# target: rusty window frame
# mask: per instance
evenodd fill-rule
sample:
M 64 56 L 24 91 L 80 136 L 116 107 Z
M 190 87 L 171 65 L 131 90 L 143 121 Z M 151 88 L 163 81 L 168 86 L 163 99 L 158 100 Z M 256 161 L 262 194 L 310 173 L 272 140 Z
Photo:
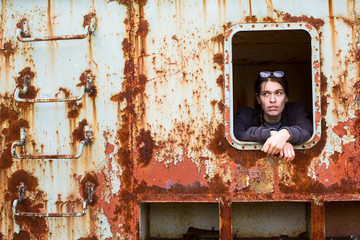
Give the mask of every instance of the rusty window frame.
M 307 23 L 258 23 L 256 24 L 238 24 L 231 27 L 225 32 L 224 47 L 224 63 L 225 85 L 225 136 L 228 142 L 235 148 L 241 150 L 259 150 L 262 148 L 262 144 L 255 142 L 240 141 L 235 138 L 233 131 L 233 115 L 234 111 L 233 106 L 233 79 L 232 56 L 232 37 L 237 33 L 241 31 L 260 31 L 265 30 L 269 31 L 286 30 L 305 30 L 311 36 L 311 61 L 312 67 L 311 71 L 312 81 L 312 97 L 313 135 L 308 141 L 302 144 L 294 146 L 294 149 L 308 149 L 314 146 L 319 141 L 321 134 L 321 122 L 320 89 L 320 59 L 319 38 L 319 34 L 313 26 Z

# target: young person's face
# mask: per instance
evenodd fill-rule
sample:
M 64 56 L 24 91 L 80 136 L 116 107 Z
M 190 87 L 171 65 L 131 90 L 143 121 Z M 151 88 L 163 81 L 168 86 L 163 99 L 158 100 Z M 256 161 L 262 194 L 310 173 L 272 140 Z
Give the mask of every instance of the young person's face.
M 280 121 L 282 112 L 284 110 L 285 104 L 288 100 L 288 99 L 283 88 L 280 83 L 271 81 L 267 81 L 260 84 L 260 93 L 257 97 L 257 101 L 261 106 L 264 112 L 264 120 L 270 123 L 275 123 Z

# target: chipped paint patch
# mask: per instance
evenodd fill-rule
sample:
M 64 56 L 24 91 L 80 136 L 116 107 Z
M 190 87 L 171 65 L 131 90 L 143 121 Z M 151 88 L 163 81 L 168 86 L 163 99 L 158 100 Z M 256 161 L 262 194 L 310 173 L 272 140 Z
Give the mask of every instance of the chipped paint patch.
M 96 235 L 100 237 L 100 239 L 105 239 L 113 237 L 113 233 L 111 231 L 111 226 L 106 215 L 105 215 L 103 210 L 101 209 L 97 209 L 95 212 L 96 217 L 96 221 L 102 223 L 98 225 L 97 224 Z

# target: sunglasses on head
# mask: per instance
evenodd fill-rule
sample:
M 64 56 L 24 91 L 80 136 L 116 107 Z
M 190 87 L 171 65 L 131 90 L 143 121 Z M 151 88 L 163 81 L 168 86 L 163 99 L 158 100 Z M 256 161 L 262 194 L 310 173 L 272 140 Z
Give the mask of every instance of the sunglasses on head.
M 259 73 L 260 77 L 267 78 L 265 77 L 270 77 L 271 73 L 272 74 L 276 77 L 284 77 L 284 72 L 282 71 L 276 71 L 272 72 L 268 71 L 263 71 Z

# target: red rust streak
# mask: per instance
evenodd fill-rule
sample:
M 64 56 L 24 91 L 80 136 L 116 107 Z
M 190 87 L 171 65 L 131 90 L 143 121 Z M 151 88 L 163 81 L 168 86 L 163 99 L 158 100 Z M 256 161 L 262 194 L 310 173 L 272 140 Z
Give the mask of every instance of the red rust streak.
M 29 126 L 28 122 L 26 120 L 22 119 L 17 120 L 16 118 L 17 112 L 1 105 L 0 113 L 0 117 L 1 121 L 2 122 L 6 120 L 6 114 L 9 114 L 8 124 L 9 124 L 8 128 L 4 128 L 1 133 L 5 135 L 5 146 L 6 146 L 2 153 L 0 157 L 0 169 L 4 169 L 8 168 L 12 165 L 13 161 L 12 155 L 11 152 L 11 146 L 13 141 L 21 139 L 20 138 L 20 128 L 28 128 Z
M 232 224 L 232 213 L 231 202 L 227 199 L 222 202 L 220 202 L 220 213 L 219 211 L 220 217 L 220 230 L 221 228 L 220 235 L 220 239 L 223 240 L 233 239 L 231 228 Z
M 120 205 L 115 210 L 114 214 L 119 214 L 124 221 L 123 228 L 124 233 L 128 235 L 127 237 L 131 236 L 135 236 L 136 228 L 133 223 L 134 211 L 131 211 L 134 207 L 136 197 L 133 193 L 134 179 L 134 164 L 132 144 L 133 142 L 133 127 L 132 122 L 136 117 L 133 100 L 134 100 L 134 86 L 136 85 L 135 74 L 135 63 L 134 50 L 136 33 L 134 32 L 135 22 L 135 11 L 132 1 L 117 1 L 127 5 L 127 15 L 128 17 L 125 21 L 128 37 L 122 43 L 125 61 L 124 75 L 125 79 L 122 84 L 122 92 L 111 97 L 111 100 L 121 102 L 126 101 L 126 107 L 121 112 L 122 125 L 118 132 L 117 137 L 120 141 L 121 147 L 117 153 L 120 165 L 122 166 L 123 172 L 121 177 L 122 187 L 119 198 Z
M 140 159 L 139 160 L 142 164 L 143 167 L 146 167 L 150 162 L 153 156 L 154 149 L 155 147 L 155 143 L 151 135 L 150 131 L 146 131 L 143 129 L 141 129 L 139 134 L 136 139 Z
M 77 143 L 76 142 L 85 140 L 84 128 L 87 124 L 87 120 L 85 119 L 83 119 L 80 123 L 79 121 L 79 126 L 74 130 L 72 134 L 73 138 L 73 143 Z
M 218 53 L 214 55 L 213 60 L 214 63 L 218 64 L 221 68 L 222 70 L 224 63 L 224 58 L 223 53 Z
M 19 233 L 14 233 L 12 240 L 30 240 L 31 238 L 30 234 L 28 232 L 24 231 L 20 231 Z M 2 239 L 1 237 L 0 235 L 0 239 Z
M 30 82 L 31 84 L 31 80 L 34 78 L 35 74 L 36 73 L 32 72 L 30 67 L 26 67 L 21 71 L 19 72 L 20 76 L 15 79 L 18 88 L 22 88 L 24 87 L 25 77 L 28 76 L 30 77 Z M 19 96 L 20 98 L 35 99 L 38 91 L 35 87 L 30 85 L 27 90 L 26 94 L 21 94 L 20 92 Z M 30 103 L 17 103 L 18 105 L 21 109 L 25 109 L 33 105 Z
M 148 0 L 135 0 L 136 3 L 138 3 L 139 7 L 142 7 L 146 5 L 147 1 Z
M 145 38 L 148 33 L 149 30 L 148 29 L 149 24 L 148 23 L 146 20 L 140 20 L 139 25 L 138 31 L 137 32 L 137 36 L 138 34 L 141 38 Z
M 0 49 L 0 53 L 2 53 L 6 59 L 9 59 L 10 56 L 14 55 L 16 49 L 12 47 L 12 43 L 11 41 L 6 43 L 5 43 L 3 47 L 3 49 Z
M 211 141 L 208 147 L 210 151 L 211 151 L 216 155 L 220 156 L 224 154 L 228 155 L 235 163 L 239 163 L 243 166 L 247 168 L 249 168 L 253 167 L 256 163 L 255 159 L 262 158 L 266 156 L 266 154 L 260 151 L 239 151 L 232 147 L 228 142 L 225 137 L 225 126 L 222 122 L 221 124 L 219 124 L 213 135 L 211 139 Z
M 90 236 L 88 237 L 83 237 L 76 240 L 97 240 L 99 239 L 95 236 Z
M 8 188 L 5 197 L 5 201 L 13 201 L 18 198 L 18 192 L 20 183 L 24 183 L 25 188 L 27 192 L 37 192 L 35 199 L 39 200 L 43 199 L 43 192 L 37 191 L 38 183 L 36 178 L 32 176 L 24 170 L 19 170 L 14 173 L 11 176 L 8 180 Z M 39 217 L 35 218 L 23 217 L 15 217 L 15 221 L 22 226 L 22 228 L 26 229 L 34 239 L 47 239 L 47 234 L 49 230 L 45 218 Z M 33 204 L 28 197 L 21 201 L 17 208 L 19 212 L 40 212 L 43 208 L 45 204 Z
M 284 17 L 283 16 L 284 21 L 289 22 L 305 22 L 310 24 L 316 28 L 318 30 L 322 29 L 320 28 L 326 23 L 320 18 L 315 18 L 311 16 L 310 18 L 304 15 L 299 17 L 297 16 L 292 16 L 288 13 L 286 13 Z
M 325 212 L 324 207 L 322 202 L 321 205 L 313 202 L 311 205 L 311 239 L 325 239 Z
M 83 25 L 84 29 L 87 25 L 90 26 L 91 20 L 91 18 L 96 18 L 96 14 L 94 13 L 90 13 L 84 16 Z
M 256 16 L 250 16 L 252 15 L 248 16 L 245 18 L 245 22 L 248 23 L 253 23 L 257 22 L 257 20 Z
M 88 198 L 88 190 L 89 184 L 93 185 L 94 194 L 93 197 L 93 201 L 88 203 L 89 206 L 93 206 L 97 204 L 98 200 L 98 196 L 97 195 L 96 190 L 99 185 L 99 183 L 96 176 L 93 174 L 87 173 L 81 182 L 81 192 L 84 199 L 87 200 Z

